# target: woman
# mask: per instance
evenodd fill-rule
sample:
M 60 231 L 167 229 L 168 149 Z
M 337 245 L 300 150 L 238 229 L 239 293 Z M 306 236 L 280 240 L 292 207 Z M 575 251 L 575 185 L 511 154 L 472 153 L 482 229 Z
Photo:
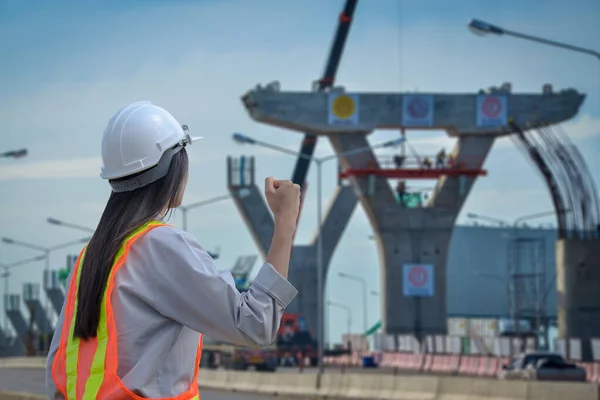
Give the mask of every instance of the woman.
M 298 293 L 287 279 L 290 254 L 299 209 L 300 193 L 298 184 L 266 178 L 265 194 L 275 222 L 272 242 L 266 261 L 247 292 L 239 294 L 230 273 L 218 273 L 211 258 L 188 233 L 162 223 L 167 213 L 181 204 L 188 177 L 188 160 L 185 147 L 199 138 L 191 138 L 186 126 L 182 126 L 167 111 L 148 102 L 136 102 L 122 109 L 109 120 L 102 139 L 102 178 L 109 180 L 112 191 L 95 233 L 82 252 L 68 280 L 66 300 L 59 317 L 47 360 L 47 393 L 50 399 L 128 399 L 153 398 L 198 399 L 197 375 L 203 334 L 239 345 L 250 346 L 268 345 L 274 341 L 283 311 Z

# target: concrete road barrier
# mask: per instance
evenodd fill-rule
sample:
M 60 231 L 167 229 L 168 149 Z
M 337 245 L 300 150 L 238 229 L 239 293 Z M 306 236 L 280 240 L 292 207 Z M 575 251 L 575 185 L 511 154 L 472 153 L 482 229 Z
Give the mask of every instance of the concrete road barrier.
M 26 368 L 45 369 L 46 365 L 46 358 L 42 357 L 4 357 L 0 359 L 0 368 L 11 368 L 9 369 L 17 368 L 21 369 Z
M 422 375 L 401 375 L 346 373 L 342 374 L 327 373 L 322 376 L 320 388 L 317 390 L 317 375 L 313 373 L 267 373 L 220 370 L 201 369 L 198 383 L 201 389 L 230 391 L 290 397 L 297 396 L 307 398 L 396 400 L 600 400 L 600 392 L 598 384 L 592 384 L 561 382 L 543 382 L 509 381 L 449 376 L 445 377 Z M 0 368 L 45 368 L 45 358 L 0 358 Z M 0 400 L 38 400 L 46 397 L 16 392 L 0 391 Z
M 270 395 L 299 396 L 313 398 L 393 400 L 573 400 L 600 400 L 598 385 L 578 383 L 510 381 L 460 377 L 440 377 L 421 375 L 410 376 L 406 375 L 398 376 L 382 374 L 326 374 L 321 377 L 321 388 L 316 389 L 317 378 L 316 374 L 279 374 L 233 371 L 213 371 L 203 370 L 199 381 L 200 387 Z
M 316 396 L 317 376 L 316 374 L 293 374 L 263 374 L 265 381 L 261 389 L 262 393 L 271 395 L 286 396 Z
M 393 386 L 391 391 L 388 389 L 380 394 L 388 397 L 379 397 L 382 399 L 391 399 L 424 400 L 437 399 L 436 396 L 439 392 L 440 381 L 438 377 L 425 375 L 401 376 L 394 376 Z
M 528 400 L 528 382 L 524 381 L 508 381 L 494 380 L 476 379 L 460 377 L 441 377 L 439 380 L 439 387 L 437 400 Z M 565 397 L 561 400 L 567 400 Z M 546 399 L 551 400 L 551 398 Z
M 6 391 L 0 390 L 0 400 L 47 400 L 47 396 L 38 395 L 22 392 Z
M 596 384 L 587 384 L 567 382 L 536 382 L 528 382 L 528 393 L 527 400 L 544 400 L 548 399 L 552 400 L 556 399 L 573 400 L 584 400 L 591 399 L 596 400 L 600 399 L 600 386 Z

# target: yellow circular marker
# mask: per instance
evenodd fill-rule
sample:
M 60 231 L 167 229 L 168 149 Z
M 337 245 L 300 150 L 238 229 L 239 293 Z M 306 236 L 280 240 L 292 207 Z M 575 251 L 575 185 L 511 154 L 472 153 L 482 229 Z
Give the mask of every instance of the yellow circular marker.
M 332 112 L 337 118 L 342 119 L 347 119 L 353 116 L 356 110 L 356 106 L 353 98 L 347 95 L 341 95 L 333 100 L 332 105 Z

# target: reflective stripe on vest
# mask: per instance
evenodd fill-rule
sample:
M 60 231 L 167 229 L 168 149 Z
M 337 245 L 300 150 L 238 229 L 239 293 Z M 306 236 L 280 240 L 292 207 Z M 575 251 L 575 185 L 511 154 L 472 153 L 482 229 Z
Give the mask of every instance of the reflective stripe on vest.
M 140 227 L 127 237 L 116 255 L 103 296 L 100 318 L 96 337 L 85 341 L 73 337 L 77 308 L 77 294 L 86 247 L 82 250 L 75 265 L 67 294 L 61 340 L 52 367 L 52 374 L 53 380 L 58 390 L 66 400 L 93 400 L 142 399 L 142 397 L 125 388 L 117 374 L 118 360 L 116 327 L 111 300 L 111 295 L 114 288 L 114 280 L 116 273 L 125 262 L 132 244 L 144 234 L 153 229 L 166 224 L 156 221 L 151 221 Z M 200 340 L 197 352 L 194 378 L 188 390 L 179 396 L 168 398 L 179 400 L 199 400 L 199 393 L 197 384 L 202 347 L 202 334 Z

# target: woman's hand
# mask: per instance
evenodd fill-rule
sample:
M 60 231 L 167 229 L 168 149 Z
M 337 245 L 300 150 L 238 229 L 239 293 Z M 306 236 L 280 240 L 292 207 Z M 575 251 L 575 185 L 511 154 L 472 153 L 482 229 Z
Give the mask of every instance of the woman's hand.
M 290 180 L 276 180 L 272 177 L 267 177 L 265 180 L 265 195 L 269 206 L 274 215 L 276 221 L 284 222 L 294 228 L 296 224 L 299 211 L 300 201 L 300 186 L 291 182 Z

